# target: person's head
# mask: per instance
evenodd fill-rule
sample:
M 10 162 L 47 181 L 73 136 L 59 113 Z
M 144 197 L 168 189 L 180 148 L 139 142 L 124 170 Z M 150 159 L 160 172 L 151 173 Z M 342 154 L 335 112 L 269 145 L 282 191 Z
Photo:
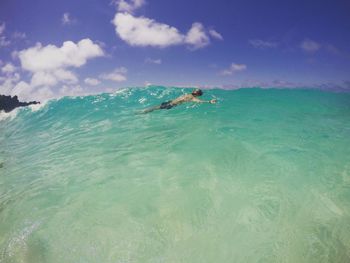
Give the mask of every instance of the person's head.
M 195 89 L 194 91 L 193 89 L 192 95 L 195 96 L 201 96 L 203 93 L 201 89 Z

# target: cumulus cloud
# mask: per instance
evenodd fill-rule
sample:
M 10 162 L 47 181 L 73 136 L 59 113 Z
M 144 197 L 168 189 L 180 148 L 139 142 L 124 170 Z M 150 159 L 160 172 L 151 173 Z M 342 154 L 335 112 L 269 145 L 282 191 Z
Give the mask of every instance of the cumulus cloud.
M 40 86 L 54 86 L 60 82 L 68 83 L 73 84 L 78 82 L 78 79 L 76 75 L 72 72 L 67 70 L 62 69 L 58 69 L 50 72 L 41 71 L 37 72 L 36 71 L 33 75 L 31 81 L 31 86 L 35 87 Z
M 97 57 L 103 56 L 104 52 L 98 44 L 94 43 L 89 39 L 84 39 L 76 43 L 67 40 L 60 48 L 54 45 L 43 46 L 39 43 L 33 47 L 17 52 L 17 55 L 20 61 L 22 69 L 29 72 L 30 81 L 21 80 L 19 75 L 12 64 L 7 64 L 1 68 L 1 72 L 6 75 L 0 86 L 0 90 L 5 92 L 10 95 L 18 95 L 21 100 L 45 100 L 60 95 L 61 91 L 58 94 L 51 89 L 54 85 L 56 87 L 61 84 L 65 87 L 62 91 L 69 89 L 70 96 L 74 91 L 81 92 L 78 88 L 78 78 L 75 73 L 69 70 L 69 68 L 75 68 L 83 66 L 88 60 Z
M 162 62 L 162 60 L 160 59 L 156 59 L 146 58 L 145 61 L 145 63 L 154 64 L 161 64 Z
M 84 81 L 85 83 L 91 86 L 95 86 L 99 84 L 100 84 L 100 80 L 93 78 L 86 78 Z
M 254 40 L 249 40 L 249 44 L 253 46 L 254 48 L 263 49 L 271 48 L 275 48 L 279 45 L 277 44 L 279 43 L 270 41 L 266 41 L 259 39 L 252 39 Z
M 224 70 L 219 73 L 222 75 L 231 75 L 235 73 L 236 72 L 238 72 L 243 71 L 247 69 L 247 66 L 244 64 L 240 64 L 232 63 L 229 68 Z
M 55 75 L 50 74 L 42 72 L 35 73 L 33 76 L 31 81 L 29 82 L 22 80 L 20 74 L 16 72 L 11 69 L 10 71 L 2 72 L 6 76 L 0 76 L 0 93 L 2 94 L 14 96 L 17 95 L 21 101 L 30 101 L 35 100 L 44 101 L 51 98 L 59 96 L 54 93 L 50 86 L 58 82 L 56 78 L 55 80 Z
M 86 93 L 83 88 L 79 85 L 67 86 L 69 85 L 63 85 L 59 91 L 60 95 L 63 96 L 78 96 L 85 95 Z
M 309 39 L 305 39 L 300 45 L 300 48 L 306 52 L 311 53 L 313 53 L 317 51 L 321 48 L 321 45 L 319 43 Z
M 191 28 L 187 34 L 185 38 L 185 43 L 190 44 L 192 48 L 196 49 L 205 47 L 205 46 L 209 45 L 210 41 L 209 38 L 204 30 L 203 24 L 195 22 L 197 23 L 193 23 L 192 27 Z
M 6 64 L 1 68 L 1 72 L 5 73 L 6 74 L 15 72 L 16 68 L 12 63 L 8 63 Z
M 28 100 L 28 101 L 33 99 L 33 95 L 32 91 L 34 90 L 34 87 L 33 87 L 26 82 L 24 81 L 20 81 L 13 87 L 10 93 L 11 96 L 17 95 L 20 99 L 21 100 Z M 36 95 L 36 97 L 38 97 L 43 98 L 40 96 Z
M 175 45 L 187 44 L 189 46 L 193 49 L 203 48 L 210 43 L 209 34 L 201 23 L 195 22 L 190 29 L 187 34 L 183 34 L 175 27 L 162 23 L 160 23 L 152 19 L 144 17 L 136 17 L 129 13 L 124 12 L 124 13 L 118 12 L 112 21 L 115 26 L 116 34 L 124 41 L 133 46 L 150 46 L 162 48 Z
M 114 82 L 119 82 L 126 81 L 127 79 L 126 75 L 127 73 L 127 69 L 124 67 L 120 67 L 118 68 L 117 68 L 113 71 L 109 73 L 102 74 L 101 73 L 100 78 L 107 80 L 116 81 Z
M 0 76 L 0 88 L 1 94 L 10 95 L 13 88 L 20 79 L 20 77 L 19 73 L 15 73 L 11 72 L 13 73 L 6 73 L 6 76 Z
M 65 12 L 62 16 L 61 21 L 62 25 L 71 25 L 75 23 L 76 23 L 76 19 L 72 18 L 71 14 L 67 12 Z
M 117 6 L 118 11 L 123 12 L 128 12 L 130 13 L 143 6 L 146 2 L 145 0 L 128 0 L 130 1 L 124 0 L 116 0 L 112 2 Z
M 151 19 L 143 17 L 135 17 L 130 14 L 126 13 L 117 13 L 113 21 L 115 28 L 116 32 L 120 38 L 129 44 L 135 46 L 148 46 L 163 47 L 180 44 L 184 42 L 184 36 L 175 28 L 165 24 L 159 23 Z
M 31 72 L 46 71 L 50 71 L 55 70 L 60 68 L 73 67 L 79 67 L 85 64 L 87 60 L 96 57 L 103 56 L 104 53 L 100 46 L 94 43 L 89 39 L 83 39 L 76 44 L 72 41 L 68 41 L 64 42 L 62 46 L 58 47 L 54 45 L 43 46 L 39 43 L 32 47 L 18 52 L 18 56 L 20 60 L 23 69 Z
M 212 37 L 219 40 L 223 40 L 223 39 L 222 35 L 215 30 L 214 29 L 210 29 L 208 32 Z

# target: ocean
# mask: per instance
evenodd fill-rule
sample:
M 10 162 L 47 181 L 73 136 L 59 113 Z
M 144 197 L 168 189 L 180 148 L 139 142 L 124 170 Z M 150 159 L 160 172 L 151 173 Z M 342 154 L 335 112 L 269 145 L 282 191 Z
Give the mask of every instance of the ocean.
M 168 110 L 160 110 L 145 114 L 139 114 L 142 109 L 159 104 L 191 91 L 184 88 L 153 87 L 122 89 L 114 93 L 77 97 L 66 97 L 50 101 L 43 105 L 26 107 L 6 115 L 1 112 L 0 119 L 0 262 L 66 262 L 202 262 L 292 262 L 337 262 L 341 263 L 350 262 L 350 93 L 339 93 L 308 89 L 266 89 L 254 88 L 234 90 L 205 89 L 203 99 L 218 99 L 216 104 L 184 104 Z

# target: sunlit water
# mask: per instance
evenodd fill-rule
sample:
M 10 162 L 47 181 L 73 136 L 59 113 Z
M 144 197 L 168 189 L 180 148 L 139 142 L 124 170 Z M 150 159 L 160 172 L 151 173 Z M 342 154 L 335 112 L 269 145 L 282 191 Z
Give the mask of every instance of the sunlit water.
M 0 262 L 100 262 L 292 262 L 350 262 L 350 93 L 336 93 L 306 90 L 243 89 L 234 91 L 206 90 L 203 99 L 217 98 L 218 104 L 182 105 L 170 110 L 161 110 L 146 114 L 137 114 L 140 110 L 173 98 L 192 90 L 158 87 L 138 89 L 128 89 L 112 94 L 62 99 L 50 102 L 36 110 L 25 108 L 2 118 L 0 122 Z

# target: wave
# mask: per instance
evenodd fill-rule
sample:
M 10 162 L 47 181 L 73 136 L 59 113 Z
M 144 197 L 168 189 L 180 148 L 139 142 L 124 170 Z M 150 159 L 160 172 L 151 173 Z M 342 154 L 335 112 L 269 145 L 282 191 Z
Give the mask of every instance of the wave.
M 67 111 L 73 110 L 77 110 L 78 104 L 81 104 L 82 109 L 86 110 L 90 107 L 96 110 L 96 106 L 117 110 L 125 112 L 129 110 L 136 110 L 141 109 L 144 107 L 158 105 L 163 102 L 177 97 L 183 94 L 191 92 L 193 88 L 187 87 L 174 87 L 152 86 L 147 87 L 133 88 L 126 88 L 120 89 L 112 93 L 105 93 L 81 96 L 66 96 L 49 100 L 40 104 L 23 107 L 18 108 L 8 113 L 0 112 L 0 121 L 10 121 L 14 119 L 18 116 L 26 115 L 48 109 L 53 111 L 56 106 L 62 110 L 61 106 L 67 107 Z M 249 92 L 252 96 L 273 96 L 275 95 L 280 96 L 281 92 L 287 96 L 291 94 L 293 95 L 303 93 L 330 93 L 319 89 L 309 88 L 296 88 L 284 89 L 272 88 L 251 87 L 247 88 L 229 89 L 231 90 L 216 88 L 204 89 L 204 98 L 214 98 L 223 101 L 228 99 L 235 95 L 240 96 Z
M 314 90 L 249 89 L 229 90 L 216 89 L 204 90 L 203 99 L 217 98 L 218 104 L 184 104 L 174 108 L 145 114 L 134 114 L 138 111 L 190 92 L 191 88 L 153 87 L 129 88 L 110 93 L 54 99 L 39 107 L 24 107 L 5 115 L 0 124 L 0 262 L 143 262 L 147 261 L 186 262 L 198 261 L 198 255 L 209 261 L 228 262 L 233 258 L 275 261 L 322 262 L 325 258 L 332 262 L 348 262 L 350 227 L 350 168 L 350 94 L 331 93 Z

